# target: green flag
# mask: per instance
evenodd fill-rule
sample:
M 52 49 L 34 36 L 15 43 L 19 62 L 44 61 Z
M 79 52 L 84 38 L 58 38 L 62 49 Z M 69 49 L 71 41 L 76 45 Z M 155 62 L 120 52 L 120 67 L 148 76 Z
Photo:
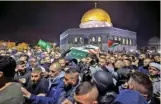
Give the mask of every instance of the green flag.
M 40 39 L 38 43 L 39 46 L 46 50 L 51 48 L 51 45 L 47 42 L 44 41 Z
M 73 58 L 80 59 L 87 57 L 88 53 L 88 51 L 81 49 L 72 48 L 70 54 Z

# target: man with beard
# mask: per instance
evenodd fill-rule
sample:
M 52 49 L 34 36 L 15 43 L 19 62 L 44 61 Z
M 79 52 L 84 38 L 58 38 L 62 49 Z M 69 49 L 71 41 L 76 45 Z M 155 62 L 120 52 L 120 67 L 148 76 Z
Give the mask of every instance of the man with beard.
M 30 74 L 32 74 L 26 70 L 26 65 L 24 61 L 19 61 L 17 64 L 17 66 L 15 70 L 15 74 L 14 79 L 15 81 L 20 82 L 25 88 L 27 86 L 27 82 L 28 82 L 30 78 Z
M 105 67 L 108 65 L 107 62 L 105 58 L 99 58 L 99 67 L 102 67 L 100 68 Z
M 62 69 L 64 69 L 66 65 L 65 59 L 64 58 L 60 58 L 59 61 L 59 62 L 61 65 Z
M 154 62 L 160 64 L 160 54 L 156 54 L 154 57 Z
M 132 63 L 130 59 L 124 59 L 123 61 L 125 65 L 125 69 L 126 68 L 133 70 L 134 70 L 134 69 L 131 63 Z
M 115 57 L 111 57 L 109 60 L 109 62 L 108 67 L 113 68 L 114 68 L 114 65 L 116 61 L 116 58 Z
M 99 65 L 98 67 L 98 62 L 99 60 L 96 54 L 91 53 L 87 55 L 89 56 L 86 57 L 87 62 L 87 66 L 88 65 L 92 75 L 99 70 L 100 70 Z
M 99 67 L 103 70 L 109 72 L 113 74 L 117 74 L 114 72 L 114 68 L 108 66 L 108 64 L 105 58 L 100 58 L 99 61 Z
M 43 78 L 42 73 L 42 72 L 41 68 L 36 68 L 31 72 L 31 76 L 29 84 L 28 82 L 27 90 L 32 93 L 36 95 L 41 94 L 42 95 L 46 95 L 48 88 L 48 84 L 49 84 L 47 79 Z
M 140 53 L 139 58 L 138 66 L 142 66 L 143 65 L 143 61 L 146 57 L 146 55 L 145 54 L 141 54 Z
M 46 95 L 47 96 L 37 96 L 33 94 L 32 94 L 26 90 L 27 89 L 21 88 L 21 89 L 25 97 L 34 104 L 57 104 L 58 99 L 60 96 L 60 95 L 64 90 L 64 81 L 63 83 L 65 73 L 62 71 L 61 70 L 61 65 L 57 62 L 53 63 L 52 63 L 49 69 L 50 69 L 49 76 L 49 84 L 48 91 Z
M 160 64 L 152 62 L 152 63 L 149 64 L 149 68 L 148 68 L 151 80 L 152 80 L 153 88 L 153 93 L 156 98 L 160 98 L 160 72 L 161 68 Z
M 74 104 L 74 93 L 76 88 L 79 84 L 79 72 L 78 74 L 77 69 L 72 68 L 68 69 L 65 73 L 64 84 L 65 82 L 64 90 L 61 94 L 57 104 Z
M 46 71 L 49 72 L 49 68 L 51 64 L 51 61 L 49 56 L 45 57 L 43 61 L 45 62 L 41 63 L 41 65 L 44 69 L 45 68 Z
M 148 74 L 148 69 L 150 62 L 151 64 L 151 59 L 147 58 L 145 60 L 144 58 L 143 65 L 144 66 L 140 66 L 138 69 L 138 71 L 144 73 L 144 74 Z

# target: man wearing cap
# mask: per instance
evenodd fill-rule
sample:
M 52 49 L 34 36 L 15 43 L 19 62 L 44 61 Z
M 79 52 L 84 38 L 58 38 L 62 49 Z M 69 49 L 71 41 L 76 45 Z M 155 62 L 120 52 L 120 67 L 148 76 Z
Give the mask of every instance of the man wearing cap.
M 149 69 L 148 67 L 149 72 L 153 85 L 153 93 L 156 95 L 160 96 L 160 71 L 161 69 L 160 64 L 152 62 L 152 63 L 149 64 Z

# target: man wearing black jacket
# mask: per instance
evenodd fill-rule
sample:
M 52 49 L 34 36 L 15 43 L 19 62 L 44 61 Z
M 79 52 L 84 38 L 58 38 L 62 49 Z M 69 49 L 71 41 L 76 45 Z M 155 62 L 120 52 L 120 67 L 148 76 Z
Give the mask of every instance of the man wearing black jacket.
M 48 87 L 49 84 L 47 79 L 43 78 L 42 73 L 42 72 L 41 68 L 35 68 L 31 73 L 31 77 L 29 82 L 27 86 L 27 90 L 32 93 L 36 95 L 41 94 L 41 95 L 45 95 L 47 93 Z
M 25 87 L 27 86 L 27 82 L 29 82 L 30 76 L 31 74 L 32 73 L 26 70 L 26 65 L 24 61 L 19 61 L 17 64 L 17 66 L 15 70 L 14 80 L 20 83 Z

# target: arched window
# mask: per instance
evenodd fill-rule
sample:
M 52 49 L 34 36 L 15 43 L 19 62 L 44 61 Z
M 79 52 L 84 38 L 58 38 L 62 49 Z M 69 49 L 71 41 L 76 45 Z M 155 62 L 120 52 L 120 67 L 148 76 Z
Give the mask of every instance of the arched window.
M 121 41 L 121 37 L 119 37 L 118 40 Z
M 122 38 L 122 44 L 125 45 L 125 38 Z
M 74 42 L 77 42 L 78 41 L 77 37 L 75 37 Z
M 83 40 L 82 37 L 79 38 L 81 44 L 82 42 L 83 44 Z
M 132 39 L 129 39 L 129 45 L 132 45 Z
M 117 36 L 115 36 L 114 39 L 115 40 L 117 41 Z
M 101 43 L 102 39 L 99 35 L 98 40 L 99 43 L 100 41 Z
M 129 39 L 127 37 L 126 39 L 126 45 L 130 44 L 129 43 Z
M 93 38 L 92 36 L 92 42 L 95 42 L 96 41 L 94 36 Z

